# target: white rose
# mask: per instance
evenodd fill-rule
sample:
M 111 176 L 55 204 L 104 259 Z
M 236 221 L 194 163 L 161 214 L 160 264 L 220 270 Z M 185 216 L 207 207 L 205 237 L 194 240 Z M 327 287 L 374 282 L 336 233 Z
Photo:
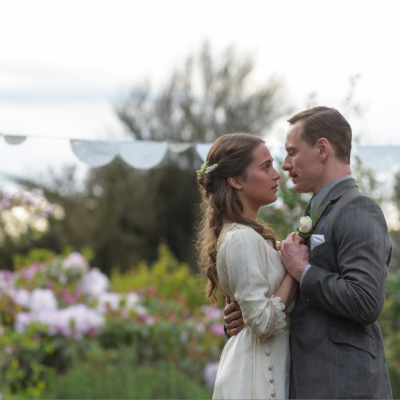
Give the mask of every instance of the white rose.
M 312 221 L 310 217 L 309 216 L 305 216 L 300 218 L 300 226 L 299 231 L 303 233 L 309 233 L 312 228 Z

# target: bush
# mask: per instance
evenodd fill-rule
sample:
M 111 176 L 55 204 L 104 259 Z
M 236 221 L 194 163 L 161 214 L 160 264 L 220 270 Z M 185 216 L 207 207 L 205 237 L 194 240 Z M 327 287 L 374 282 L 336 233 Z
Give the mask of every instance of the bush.
M 113 288 L 118 292 L 140 291 L 147 289 L 148 293 L 155 290 L 158 298 L 167 300 L 173 299 L 178 303 L 182 305 L 186 305 L 191 312 L 207 303 L 204 290 L 205 286 L 205 279 L 199 276 L 195 277 L 186 263 L 180 263 L 166 245 L 159 246 L 159 258 L 150 268 L 146 262 L 142 262 L 137 266 L 132 268 L 127 272 L 121 275 L 117 268 L 112 269 L 111 280 Z
M 211 392 L 203 386 L 200 379 L 189 379 L 174 362 L 159 361 L 153 364 L 138 365 L 134 347 L 120 347 L 119 350 L 99 360 L 99 356 L 83 362 L 75 362 L 67 374 L 56 376 L 42 394 L 42 398 L 47 399 L 144 399 L 156 399 L 175 398 L 179 399 L 190 398 L 211 398 Z
M 146 377 L 167 376 L 163 371 L 170 369 L 173 378 L 183 390 L 164 384 L 150 392 L 149 397 L 165 396 L 184 397 L 189 395 L 186 389 L 192 388 L 191 397 L 197 392 L 205 366 L 219 359 L 225 340 L 222 322 L 222 310 L 204 306 L 203 281 L 193 276 L 186 264 L 179 264 L 167 247 L 161 246 L 158 261 L 151 267 L 142 264 L 125 275 L 114 271 L 111 281 L 97 269 L 89 268 L 88 257 L 76 252 L 58 256 L 45 250 L 34 250 L 25 257 L 16 257 L 15 271 L 0 271 L 0 346 L 3 350 L 0 365 L 1 380 L 0 391 L 7 397 L 41 398 L 45 389 L 49 396 L 69 396 L 62 382 L 81 378 L 83 387 L 87 384 L 86 377 L 90 368 L 96 368 L 97 362 L 101 367 L 99 373 L 114 381 L 123 379 L 117 387 L 125 387 L 121 397 L 127 397 L 128 381 L 138 379 L 137 388 Z M 78 397 L 104 397 L 100 390 L 115 398 L 115 385 L 101 389 L 93 383 L 94 392 L 81 391 Z M 137 377 L 117 370 L 124 364 L 118 357 L 130 353 L 125 349 L 131 349 L 134 355 L 129 362 L 129 371 L 139 371 Z M 184 377 L 193 383 L 188 386 L 181 383 Z M 139 390 L 138 397 L 144 397 L 145 388 Z M 86 367 L 87 374 L 74 372 Z M 61 389 L 54 386 L 53 382 L 59 382 Z M 213 379 L 207 375 L 207 385 Z

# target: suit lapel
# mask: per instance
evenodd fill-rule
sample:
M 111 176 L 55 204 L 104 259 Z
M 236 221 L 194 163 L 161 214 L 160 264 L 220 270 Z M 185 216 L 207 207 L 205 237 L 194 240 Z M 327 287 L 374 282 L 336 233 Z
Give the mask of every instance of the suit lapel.
M 331 189 L 326 196 L 319 208 L 317 212 L 320 211 L 318 218 L 315 223 L 314 225 L 315 227 L 322 216 L 325 211 L 327 207 L 332 201 L 336 200 L 342 196 L 345 192 L 351 188 L 356 187 L 358 187 L 354 179 L 350 178 L 340 182 Z

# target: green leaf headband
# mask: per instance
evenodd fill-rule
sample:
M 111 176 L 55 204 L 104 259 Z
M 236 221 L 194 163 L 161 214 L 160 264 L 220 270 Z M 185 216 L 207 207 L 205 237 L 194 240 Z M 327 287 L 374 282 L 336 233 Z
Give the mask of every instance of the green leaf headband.
M 218 166 L 218 164 L 215 164 L 211 166 L 210 167 L 209 165 L 207 160 L 202 166 L 200 170 L 197 170 L 197 176 L 204 175 L 202 174 L 207 174 L 214 171 Z

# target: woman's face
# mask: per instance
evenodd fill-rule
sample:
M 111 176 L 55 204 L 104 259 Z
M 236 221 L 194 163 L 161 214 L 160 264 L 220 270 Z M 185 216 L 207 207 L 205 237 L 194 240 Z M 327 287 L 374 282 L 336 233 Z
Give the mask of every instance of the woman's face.
M 264 143 L 260 143 L 256 148 L 253 154 L 254 159 L 251 164 L 247 167 L 246 171 L 247 175 L 245 180 L 237 179 L 240 186 L 238 194 L 241 201 L 244 206 L 249 206 L 253 209 L 257 209 L 262 206 L 275 202 L 277 198 L 278 182 L 277 182 L 281 177 L 279 173 L 273 168 L 273 160 L 268 149 Z

